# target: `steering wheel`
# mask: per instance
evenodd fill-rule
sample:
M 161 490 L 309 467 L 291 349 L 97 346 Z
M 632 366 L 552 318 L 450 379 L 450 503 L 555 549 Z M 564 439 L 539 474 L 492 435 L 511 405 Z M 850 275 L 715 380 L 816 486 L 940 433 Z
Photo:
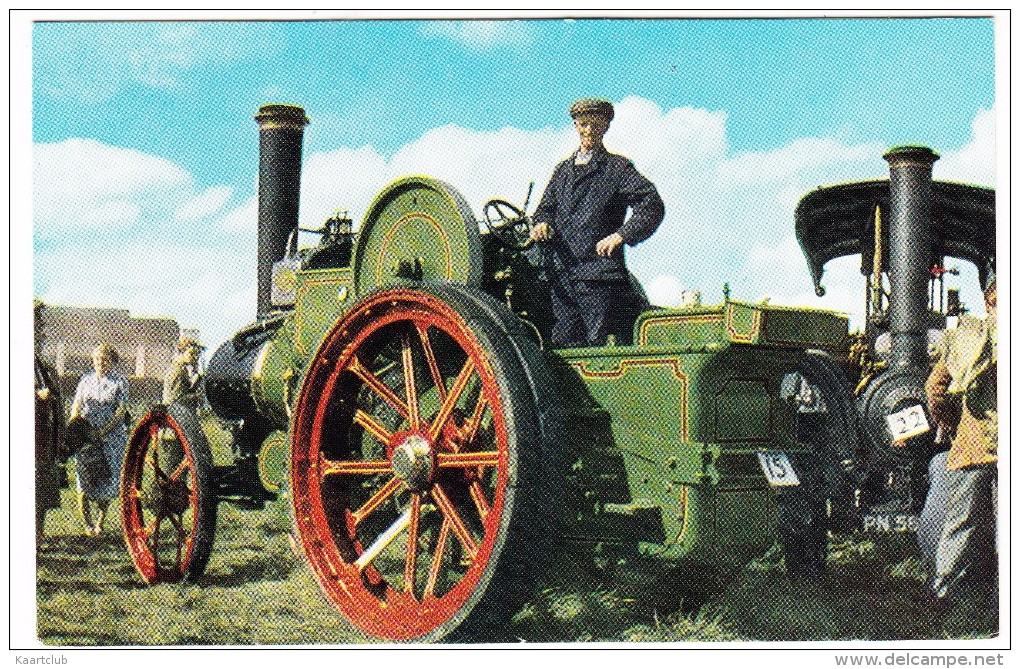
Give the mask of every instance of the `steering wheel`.
M 510 202 L 500 199 L 491 199 L 484 206 L 483 211 L 488 228 L 508 243 L 523 248 L 529 246 L 532 222 L 525 212 Z

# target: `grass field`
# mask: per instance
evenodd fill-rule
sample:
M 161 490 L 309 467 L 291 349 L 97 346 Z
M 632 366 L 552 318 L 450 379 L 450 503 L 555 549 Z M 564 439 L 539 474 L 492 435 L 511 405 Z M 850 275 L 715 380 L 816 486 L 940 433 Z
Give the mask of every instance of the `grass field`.
M 985 602 L 967 602 L 936 618 L 926 604 L 923 574 L 910 536 L 889 536 L 881 538 L 833 538 L 827 573 L 819 580 L 789 579 L 775 550 L 736 574 L 701 575 L 692 583 L 684 573 L 628 570 L 613 575 L 582 566 L 564 566 L 537 587 L 532 598 L 492 640 L 509 642 L 666 641 L 961 639 L 997 635 L 997 613 Z M 260 511 L 241 511 L 226 503 L 220 506 L 215 550 L 200 584 L 145 586 L 135 572 L 119 533 L 119 508 L 114 504 L 105 534 L 96 538 L 84 537 L 75 516 L 72 492 L 65 489 L 62 509 L 48 514 L 47 540 L 37 558 L 38 636 L 44 643 L 63 646 L 148 645 L 348 644 L 372 642 L 335 613 L 322 596 L 309 568 L 292 552 L 288 536 L 290 524 L 285 503 L 277 502 Z

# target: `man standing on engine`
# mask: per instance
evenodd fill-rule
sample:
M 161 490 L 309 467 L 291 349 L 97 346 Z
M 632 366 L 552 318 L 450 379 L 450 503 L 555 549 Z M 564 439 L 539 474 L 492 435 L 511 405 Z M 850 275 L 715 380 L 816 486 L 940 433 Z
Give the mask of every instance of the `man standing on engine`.
M 603 138 L 614 116 L 613 104 L 607 100 L 587 98 L 574 102 L 569 111 L 579 136 L 579 149 L 556 167 L 535 214 L 531 239 L 549 244 L 552 264 L 547 268 L 553 313 L 552 346 L 559 347 L 605 345 L 610 334 L 619 345 L 632 342 L 633 324 L 644 302 L 631 285 L 624 261 L 623 244 L 634 246 L 652 235 L 664 219 L 664 205 L 654 185 L 637 171 L 632 162 L 623 156 L 608 153 L 603 145 Z

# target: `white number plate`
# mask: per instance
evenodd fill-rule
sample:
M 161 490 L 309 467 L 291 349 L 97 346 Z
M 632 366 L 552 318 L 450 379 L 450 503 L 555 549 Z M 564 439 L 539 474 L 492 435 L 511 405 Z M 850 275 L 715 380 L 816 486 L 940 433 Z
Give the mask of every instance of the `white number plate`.
M 914 405 L 887 416 L 887 421 L 893 441 L 901 441 L 924 433 L 930 430 L 923 407 L 919 405 Z
M 770 485 L 775 486 L 790 486 L 801 485 L 798 477 L 786 453 L 781 451 L 764 451 L 757 453 L 760 465 Z

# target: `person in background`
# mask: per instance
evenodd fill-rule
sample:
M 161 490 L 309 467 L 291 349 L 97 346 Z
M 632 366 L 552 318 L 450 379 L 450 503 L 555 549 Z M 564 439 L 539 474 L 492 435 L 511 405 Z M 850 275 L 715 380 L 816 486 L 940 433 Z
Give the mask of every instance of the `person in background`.
M 43 303 L 37 299 L 34 303 L 35 341 L 34 373 L 35 407 L 35 506 L 36 546 L 40 546 L 45 538 L 45 521 L 47 510 L 60 508 L 60 489 L 64 481 L 63 458 L 64 405 L 55 373 L 40 357 L 43 339 L 43 329 L 41 319 Z
M 948 340 L 944 355 L 936 362 L 926 383 L 930 412 L 935 423 L 946 434 L 951 435 L 951 445 L 946 457 L 945 486 L 945 514 L 934 557 L 935 574 L 930 584 L 934 597 L 940 601 L 958 598 L 963 586 L 989 586 L 994 592 L 997 576 L 996 523 L 997 507 L 997 328 L 996 321 L 997 291 L 994 275 L 985 289 L 986 318 L 969 320 L 956 329 Z
M 90 429 L 89 443 L 78 451 L 76 458 L 76 482 L 79 512 L 88 536 L 97 536 L 101 533 L 110 501 L 119 494 L 120 475 L 128 433 L 126 422 L 129 389 L 127 379 L 113 369 L 119 362 L 119 356 L 113 347 L 106 343 L 101 343 L 92 352 L 94 371 L 83 375 L 77 386 L 70 414 L 70 421 L 83 417 Z M 94 522 L 92 511 L 94 505 L 97 512 Z
M 200 354 L 204 347 L 197 341 L 190 337 L 181 337 L 177 345 L 178 355 L 172 362 L 164 377 L 163 390 L 163 402 L 168 405 L 176 402 L 196 411 L 202 403 L 201 375 L 198 364 Z
M 629 344 L 632 339 L 633 324 L 645 300 L 636 293 L 625 266 L 623 244 L 634 246 L 652 235 L 664 219 L 664 205 L 654 185 L 637 171 L 630 159 L 606 151 L 602 141 L 614 116 L 614 107 L 608 100 L 585 98 L 575 102 L 569 110 L 579 137 L 579 149 L 557 165 L 533 217 L 531 240 L 548 244 L 553 263 L 545 268 L 549 279 L 553 314 L 552 345 L 556 347 L 605 345 L 610 336 L 619 344 Z

